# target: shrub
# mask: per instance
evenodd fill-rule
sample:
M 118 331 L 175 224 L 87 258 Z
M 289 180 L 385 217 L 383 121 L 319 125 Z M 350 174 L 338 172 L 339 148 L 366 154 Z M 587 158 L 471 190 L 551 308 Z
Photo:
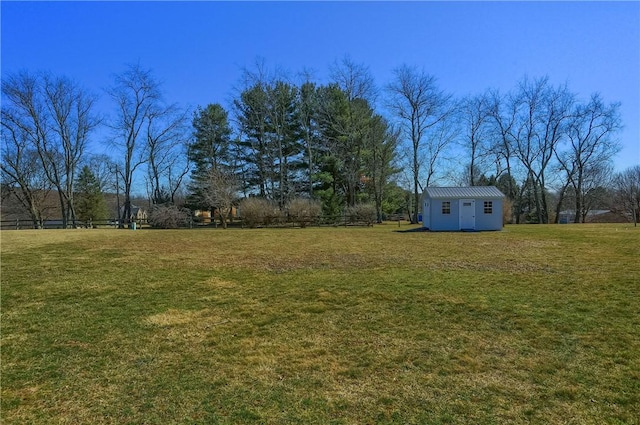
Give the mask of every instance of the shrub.
M 303 228 L 317 220 L 320 216 L 322 212 L 322 207 L 321 202 L 305 198 L 298 198 L 291 200 L 287 207 L 289 217 L 294 223 L 297 222 Z
M 347 208 L 346 214 L 349 218 L 351 223 L 362 222 L 368 225 L 372 225 L 376 220 L 377 216 L 375 205 L 366 203 L 361 204 L 357 204 L 351 207 Z
M 251 197 L 242 200 L 239 205 L 239 214 L 242 219 L 243 225 L 250 227 L 255 227 L 259 225 L 268 225 L 278 220 L 281 214 L 276 205 L 272 202 L 263 198 Z
M 172 205 L 158 205 L 153 207 L 149 214 L 148 219 L 149 224 L 154 228 L 173 229 L 188 226 L 191 214 L 189 210 Z
M 513 202 L 508 198 L 504 198 L 503 203 L 502 213 L 503 219 L 503 225 L 506 224 L 512 224 L 513 220 L 513 213 L 512 215 L 513 207 Z
M 266 227 L 272 224 L 278 224 L 284 222 L 285 217 L 283 215 L 282 211 L 278 207 L 276 203 L 272 201 L 270 201 L 267 208 L 265 209 L 265 213 L 263 223 Z

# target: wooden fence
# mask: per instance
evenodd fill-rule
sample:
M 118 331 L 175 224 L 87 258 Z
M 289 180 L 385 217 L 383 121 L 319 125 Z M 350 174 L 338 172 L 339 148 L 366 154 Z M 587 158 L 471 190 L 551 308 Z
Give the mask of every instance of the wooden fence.
M 63 222 L 61 219 L 42 220 L 42 223 L 35 224 L 32 220 L 26 219 L 17 219 L 13 220 L 0 220 L 0 228 L 3 230 L 39 229 L 64 229 Z M 118 228 L 118 220 L 112 219 L 110 220 L 105 220 L 84 222 L 82 221 L 76 220 L 75 225 L 68 223 L 66 228 Z
M 289 216 L 263 217 L 260 222 L 248 223 L 239 217 L 227 222 L 227 227 L 236 228 L 247 228 L 251 227 L 268 228 L 337 226 L 370 226 L 374 224 L 375 220 L 354 216 L 342 215 L 338 216 L 300 217 Z M 64 227 L 61 219 L 44 220 L 41 224 L 35 225 L 32 220 L 24 219 L 16 219 L 14 220 L 0 220 L 0 228 L 4 230 L 39 229 L 63 229 Z M 119 228 L 118 219 L 109 219 L 107 220 L 98 220 L 85 222 L 76 220 L 75 225 L 69 223 L 65 228 Z M 219 220 L 203 223 L 191 219 L 178 227 L 183 228 L 212 228 L 221 227 Z M 144 229 L 153 227 L 146 220 L 136 220 L 135 229 Z M 133 229 L 133 223 L 123 223 L 122 228 Z M 399 221 L 405 217 L 394 216 L 387 219 Z

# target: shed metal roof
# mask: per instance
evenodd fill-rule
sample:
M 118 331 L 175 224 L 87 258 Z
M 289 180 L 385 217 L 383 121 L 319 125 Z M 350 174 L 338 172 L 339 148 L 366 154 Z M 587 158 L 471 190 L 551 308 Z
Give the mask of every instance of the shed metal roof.
M 425 189 L 424 195 L 434 199 L 453 199 L 476 198 L 489 199 L 504 198 L 505 196 L 501 191 L 494 186 L 475 186 L 471 187 L 429 187 Z

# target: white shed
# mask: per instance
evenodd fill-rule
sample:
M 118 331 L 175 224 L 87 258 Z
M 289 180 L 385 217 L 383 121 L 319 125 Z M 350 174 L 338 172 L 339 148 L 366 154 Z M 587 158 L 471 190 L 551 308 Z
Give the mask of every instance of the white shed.
M 430 187 L 425 190 L 421 199 L 423 227 L 433 231 L 468 231 L 501 230 L 503 226 L 503 217 L 502 212 L 505 195 L 494 186 L 474 186 L 472 187 Z

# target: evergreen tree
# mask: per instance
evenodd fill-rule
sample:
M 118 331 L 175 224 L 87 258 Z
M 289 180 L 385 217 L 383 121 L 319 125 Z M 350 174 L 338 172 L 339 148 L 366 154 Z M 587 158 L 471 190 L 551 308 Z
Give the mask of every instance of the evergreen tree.
M 320 114 L 318 90 L 315 83 L 307 81 L 299 87 L 297 103 L 297 116 L 299 121 L 301 134 L 301 139 L 304 148 L 303 161 L 303 165 L 306 169 L 306 188 L 300 192 L 306 191 L 309 197 L 313 197 L 313 191 L 314 185 L 317 181 L 316 176 L 318 169 L 316 161 L 319 154 L 320 148 L 319 117 Z
M 367 150 L 367 144 L 371 136 L 374 123 L 374 111 L 366 100 L 357 98 L 350 101 L 345 92 L 336 85 L 331 85 L 320 89 L 321 114 L 320 127 L 321 138 L 324 144 L 320 150 L 319 168 L 324 177 L 320 179 L 322 183 L 319 188 L 326 195 L 329 188 L 333 191 L 333 195 L 342 198 L 342 205 L 354 206 L 358 200 L 364 188 L 363 179 L 365 175 L 365 154 Z
M 381 218 L 385 184 L 395 171 L 391 165 L 395 157 L 398 135 L 389 131 L 388 125 L 373 109 L 367 100 L 357 97 L 351 98 L 338 84 L 316 87 L 313 83 L 307 82 L 297 87 L 283 80 L 256 80 L 240 93 L 234 104 L 241 137 L 238 145 L 242 148 L 243 178 L 247 191 L 276 202 L 282 207 L 295 197 L 304 195 L 321 200 L 325 215 L 338 216 L 344 208 L 366 200 L 376 203 Z
M 101 191 L 99 182 L 89 167 L 85 165 L 78 176 L 76 183 L 77 197 L 76 211 L 78 219 L 86 222 L 92 220 L 96 221 L 100 220 L 104 220 L 108 218 L 108 210 L 105 199 Z
M 245 149 L 244 159 L 249 169 L 247 185 L 261 196 L 278 202 L 280 208 L 296 196 L 304 184 L 301 180 L 302 171 L 305 166 L 304 157 L 304 145 L 302 141 L 304 134 L 303 124 L 300 117 L 298 88 L 284 81 L 277 80 L 272 82 L 259 82 L 243 91 L 235 102 L 238 120 L 243 137 L 242 145 Z
M 195 164 L 195 174 L 206 172 L 211 169 L 215 169 L 229 164 L 229 154 L 231 131 L 229 124 L 227 111 L 219 104 L 210 104 L 205 108 L 198 107 L 193 119 L 194 137 L 193 141 L 189 146 L 189 159 Z
M 204 192 L 208 184 L 209 175 L 213 171 L 228 170 L 230 163 L 231 129 L 229 125 L 227 112 L 220 104 L 211 104 L 203 109 L 199 107 L 195 113 L 193 121 L 194 133 L 194 139 L 188 148 L 188 156 L 193 166 L 191 174 L 191 183 L 189 187 L 190 192 L 188 202 L 191 208 L 198 209 L 206 209 L 210 207 L 209 203 L 204 201 Z
M 270 183 L 273 179 L 273 164 L 268 146 L 266 125 L 267 119 L 267 93 L 262 84 L 257 84 L 244 90 L 234 102 L 237 118 L 243 137 L 239 144 L 242 150 L 242 161 L 246 164 L 245 179 L 244 185 L 251 191 L 256 192 L 261 198 L 267 198 Z
M 279 207 L 283 207 L 292 199 L 296 197 L 296 190 L 300 172 L 304 165 L 302 160 L 303 146 L 300 140 L 302 132 L 298 118 L 297 104 L 298 90 L 295 86 L 282 81 L 277 81 L 267 88 L 268 97 L 267 120 L 268 140 L 274 161 L 274 170 L 277 177 L 274 186 L 273 198 L 278 201 Z
M 383 218 L 383 205 L 386 195 L 386 188 L 392 175 L 397 173 L 401 170 L 394 166 L 394 160 L 399 143 L 400 133 L 397 129 L 391 128 L 385 119 L 379 115 L 374 115 L 371 121 L 369 136 L 366 143 L 364 177 L 367 191 L 372 199 L 376 209 L 377 221 L 381 222 Z

